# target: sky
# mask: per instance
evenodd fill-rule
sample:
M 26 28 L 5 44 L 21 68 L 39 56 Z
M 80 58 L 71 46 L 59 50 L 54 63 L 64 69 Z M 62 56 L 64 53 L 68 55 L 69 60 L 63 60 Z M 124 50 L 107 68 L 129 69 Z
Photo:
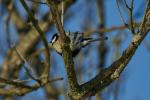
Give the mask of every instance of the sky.
M 125 69 L 122 74 L 125 74 L 125 85 L 124 85 L 120 87 L 120 91 L 123 90 L 122 94 L 120 95 L 119 100 L 149 100 L 150 98 L 150 85 L 149 87 L 150 81 L 150 77 L 149 79 L 150 73 L 149 74 L 150 66 L 150 60 L 149 62 L 150 56 L 150 51 L 147 50 L 149 49 L 146 49 L 143 43 L 138 47 L 138 48 L 135 54 Z M 111 26 L 116 25 L 120 25 L 120 23 L 118 23 L 122 21 L 116 21 L 116 20 L 120 20 L 120 16 L 119 18 L 115 3 L 113 0 L 111 0 L 106 4 L 107 6 L 107 18 L 105 19 L 108 19 L 107 23 L 108 27 Z M 135 0 L 136 4 L 135 5 L 135 12 L 137 8 L 138 10 L 139 5 L 141 5 L 142 1 L 140 0 Z M 123 51 L 127 46 L 129 40 L 127 40 L 127 44 L 126 42 L 122 47 L 120 51 Z M 139 9 L 144 11 L 144 2 L 142 6 L 142 7 Z M 150 39 L 150 35 L 149 35 L 145 38 L 146 40 Z M 140 18 L 135 20 L 139 21 L 142 19 Z M 124 18 L 126 18 L 125 16 Z M 114 18 L 115 20 L 113 20 Z
M 135 54 L 123 72 L 121 76 L 122 78 L 123 76 L 124 81 L 123 85 L 120 86 L 120 90 L 118 90 L 122 93 L 119 95 L 119 100 L 150 100 L 150 77 L 149 79 L 150 73 L 149 74 L 150 68 L 150 60 L 149 62 L 150 56 L 150 51 L 145 47 L 143 43 L 138 47 L 138 48 Z M 66 13 L 70 14 L 70 11 L 73 15 L 73 18 L 69 19 L 69 21 L 65 22 L 65 27 L 64 25 L 65 30 L 76 31 L 82 31 L 82 30 L 81 26 L 84 25 L 85 12 L 90 9 L 86 9 L 86 5 L 83 3 L 88 0 L 85 0 L 78 0 Z M 108 28 L 114 26 L 118 26 L 123 25 L 120 18 L 116 5 L 115 0 L 106 0 L 105 6 L 106 8 L 106 27 Z M 64 64 L 62 59 L 56 52 L 52 52 L 52 56 L 55 56 L 59 63 L 58 62 L 56 66 L 52 66 L 51 73 L 55 73 L 52 71 L 57 69 L 55 76 L 61 76 L 65 77 L 65 81 L 58 82 L 59 85 L 64 84 L 66 84 L 67 79 L 66 76 L 66 72 L 64 68 Z M 39 88 L 39 90 L 28 94 L 22 97 L 17 98 L 23 100 L 29 99 L 27 100 L 34 100 L 32 99 L 40 100 L 44 98 L 43 90 Z M 107 61 L 106 66 L 108 66 L 112 63 L 111 58 L 112 60 L 113 47 L 111 47 L 111 39 L 116 36 L 116 32 L 111 32 L 113 33 L 107 33 L 109 40 L 105 43 L 110 44 L 110 52 L 107 57 Z M 92 23 L 92 28 L 96 28 L 98 24 L 98 21 L 96 3 L 93 3 L 91 7 L 91 12 L 90 17 L 94 19 Z M 127 34 L 128 38 L 124 41 L 122 45 L 121 44 L 120 53 L 122 53 L 124 49 L 125 50 L 130 42 L 132 36 L 128 34 L 130 33 L 127 29 Z M 142 11 L 144 12 L 145 3 L 142 3 L 142 0 L 135 0 L 135 10 L 136 12 L 139 6 L 141 6 L 140 10 L 144 10 Z M 48 40 L 50 40 L 52 36 L 52 34 L 56 32 L 55 28 L 53 28 L 51 32 L 47 34 L 48 38 Z M 48 8 L 44 6 L 41 6 L 41 11 L 47 11 Z M 84 58 L 88 61 L 92 61 L 95 65 L 96 62 L 90 58 Z M 111 93 L 110 96 L 105 97 L 106 99 L 107 100 L 111 100 L 112 98 Z M 91 44 L 91 49 L 95 49 L 94 45 L 98 45 L 96 43 L 92 45 Z M 138 18 L 136 18 L 136 21 L 140 22 L 142 17 Z M 145 39 L 149 41 L 150 37 L 150 35 L 148 35 Z M 92 57 L 96 57 L 96 53 L 91 53 Z M 0 54 L 0 62 L 1 64 L 3 58 Z M 90 79 L 85 77 L 84 81 L 83 82 L 88 80 Z M 90 77 L 92 78 L 97 73 L 92 73 L 94 74 Z M 123 13 L 125 19 L 127 19 L 127 16 Z M 0 28 L 2 25 L 1 19 L 0 19 Z M 2 39 L 2 29 L 0 35 Z M 61 100 L 63 100 L 63 97 L 60 97 Z M 103 90 L 106 92 L 107 88 Z M 89 0 L 90 1 L 97 1 L 95 0 Z M 88 68 L 87 64 L 85 66 Z M 123 34 L 125 33 L 121 33 L 119 34 Z M 94 67 L 93 70 L 95 72 Z M 76 11 L 79 10 L 78 12 Z M 37 95 L 38 92 L 38 97 Z

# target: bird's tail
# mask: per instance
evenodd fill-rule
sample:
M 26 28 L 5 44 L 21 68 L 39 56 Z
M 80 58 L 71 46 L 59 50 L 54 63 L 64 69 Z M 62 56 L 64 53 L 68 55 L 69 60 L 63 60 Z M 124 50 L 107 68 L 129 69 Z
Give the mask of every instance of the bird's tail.
M 93 39 L 95 38 L 86 38 L 90 41 L 89 42 L 102 41 L 107 40 L 109 38 L 107 37 L 101 37 L 97 38 Z
M 83 47 L 91 43 L 91 42 L 102 41 L 109 39 L 107 38 L 109 37 L 101 37 L 97 38 L 93 39 L 95 38 L 84 38 L 83 44 L 82 42 Z

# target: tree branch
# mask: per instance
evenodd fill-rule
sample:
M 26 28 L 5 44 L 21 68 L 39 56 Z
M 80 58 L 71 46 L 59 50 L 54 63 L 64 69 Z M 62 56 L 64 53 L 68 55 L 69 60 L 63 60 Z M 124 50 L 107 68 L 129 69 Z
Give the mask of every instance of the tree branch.
M 18 55 L 17 55 L 16 51 L 12 48 L 9 52 L 6 59 L 5 60 L 2 68 L 4 69 L 2 70 L 1 71 L 1 75 L 7 79 L 8 78 L 14 78 L 14 74 L 20 72 L 18 72 L 22 63 L 22 61 Z M 35 32 L 34 29 L 31 29 L 28 33 L 28 34 L 21 38 L 19 43 L 18 43 L 16 47 L 19 51 L 22 56 L 26 57 L 31 49 L 33 49 L 38 42 L 40 38 L 40 35 Z M 15 80 L 11 81 L 7 80 L 2 82 L 1 77 L 0 79 L 0 83 L 4 84 L 4 86 L 7 85 L 12 85 L 17 87 L 15 87 L 16 89 L 11 88 L 9 89 L 5 89 L 5 87 L 0 89 L 0 95 L 23 95 L 30 92 L 34 91 L 36 89 L 32 90 L 34 89 L 28 89 L 26 87 L 20 88 L 20 86 L 18 86 L 18 84 L 21 85 L 20 83 L 22 83 L 26 81 L 27 83 L 27 80 L 23 81 L 25 80 L 17 80 L 17 81 Z M 38 24 L 41 25 L 45 32 L 46 31 L 47 31 L 52 24 L 51 22 L 46 22 L 46 23 L 42 21 Z M 67 9 L 70 5 L 74 3 L 75 0 L 71 0 L 67 2 L 65 2 L 65 8 Z M 52 82 L 56 80 L 57 80 L 57 78 L 55 79 L 48 80 L 48 82 L 46 83 Z M 22 28 L 25 26 L 26 28 L 26 25 L 22 26 L 24 24 L 21 24 Z M 18 20 L 18 19 L 13 17 L 14 18 L 13 21 L 15 18 L 15 21 Z M 62 78 L 58 78 L 58 80 L 62 80 Z M 39 84 L 42 85 L 44 86 L 44 84 Z M 16 14 L 15 14 L 16 16 L 18 15 Z M 14 23 L 17 24 L 19 23 Z M 46 15 L 48 15 L 47 13 Z M 16 77 L 18 77 L 17 75 Z M 37 82 L 36 84 L 38 84 Z M 23 89 L 25 88 L 27 89 Z M 21 21 L 18 22 L 22 21 L 19 19 Z M 18 26 L 17 27 L 18 29 Z
M 74 69 L 73 61 L 70 50 L 69 45 L 65 46 L 65 45 L 62 46 L 64 50 L 63 53 L 65 64 L 67 72 L 70 88 L 70 90 L 69 95 L 74 99 L 78 99 L 93 95 L 94 95 L 99 91 L 100 91 L 106 87 L 119 77 L 121 73 L 125 68 L 129 62 L 136 51 L 138 47 L 145 37 L 150 29 L 149 25 L 150 21 L 149 17 L 146 17 L 147 15 L 148 10 L 150 10 L 150 0 L 149 0 L 142 24 L 140 26 L 140 30 L 138 34 L 134 35 L 131 42 L 128 47 L 123 53 L 121 57 L 104 70 L 92 79 L 89 81 L 79 86 L 76 77 L 76 75 Z M 51 8 L 52 13 L 57 29 L 61 36 L 65 36 L 62 38 L 63 43 L 69 44 L 69 41 L 65 41 L 64 39 L 66 39 L 64 31 L 60 20 L 60 16 L 56 6 L 52 0 L 47 1 Z
M 42 39 L 44 45 L 46 49 L 46 51 L 45 55 L 47 63 L 46 62 L 45 67 L 42 75 L 40 76 L 44 79 L 43 80 L 42 82 L 46 82 L 49 76 L 50 62 L 50 56 L 49 47 L 44 33 L 41 29 L 38 24 L 38 22 L 34 17 L 34 16 L 30 11 L 27 5 L 24 0 L 20 0 L 21 3 L 25 9 L 28 14 L 31 21 L 33 25 L 40 35 Z
M 60 34 L 61 39 L 62 43 L 63 52 L 63 56 L 65 64 L 65 65 L 67 72 L 69 83 L 70 88 L 71 92 L 70 90 L 69 95 L 77 95 L 80 90 L 77 80 L 74 68 L 74 65 L 72 55 L 69 44 L 70 41 L 66 35 L 61 22 L 61 18 L 60 15 L 61 15 L 58 10 L 56 6 L 56 5 L 55 1 L 51 0 L 47 0 L 48 5 L 49 4 L 51 11 L 53 19 L 57 29 Z M 63 45 L 64 44 L 66 45 Z
M 149 30 L 150 30 L 150 27 L 146 25 L 148 25 L 149 22 L 150 24 L 150 18 L 149 20 L 147 16 L 149 9 L 150 11 L 150 0 L 149 0 L 142 24 L 140 26 L 140 31 L 137 35 L 133 36 L 132 41 L 129 45 L 127 49 L 123 52 L 122 56 L 108 67 L 108 69 L 107 69 L 100 74 L 100 73 L 94 78 L 88 82 L 82 85 L 84 90 L 88 91 L 87 92 L 86 94 L 88 94 L 93 95 L 107 86 L 112 83 L 115 79 L 119 78 L 119 77 L 121 73 L 125 68 L 129 62 L 136 51 L 138 47 L 141 43 L 146 35 L 147 35 Z
M 25 81 L 10 81 L 3 78 L 0 78 L 0 82 L 6 85 L 11 85 L 16 87 L 12 88 L 4 89 L 0 88 L 0 95 L 23 95 L 32 91 L 34 91 L 48 84 L 49 83 L 55 82 L 56 81 L 63 80 L 63 78 L 57 78 L 49 80 L 49 78 L 47 82 L 41 85 L 37 83 L 36 83 L 31 86 L 29 86 L 22 83 Z

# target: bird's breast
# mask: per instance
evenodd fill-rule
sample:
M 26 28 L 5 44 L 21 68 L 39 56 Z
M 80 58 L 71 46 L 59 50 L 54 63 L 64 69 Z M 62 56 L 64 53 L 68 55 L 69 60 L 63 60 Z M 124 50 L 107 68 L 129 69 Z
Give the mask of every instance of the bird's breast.
M 53 49 L 54 47 L 56 51 L 61 54 L 62 53 L 62 49 L 59 41 L 58 41 L 54 44 L 53 45 Z

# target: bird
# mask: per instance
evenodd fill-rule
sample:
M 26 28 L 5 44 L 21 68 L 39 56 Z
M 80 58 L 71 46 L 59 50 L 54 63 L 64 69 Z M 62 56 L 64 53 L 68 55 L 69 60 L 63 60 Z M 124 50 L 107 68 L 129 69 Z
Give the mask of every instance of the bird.
M 81 49 L 85 47 L 91 43 L 97 41 L 107 40 L 107 37 L 92 38 L 90 37 L 84 37 L 83 32 L 66 32 L 66 36 L 70 39 L 70 44 L 69 44 L 71 51 L 73 57 L 77 56 L 81 50 Z M 62 56 L 62 49 L 61 44 L 60 37 L 56 32 L 52 37 L 51 41 L 48 43 L 50 43 L 52 48 L 59 54 Z

